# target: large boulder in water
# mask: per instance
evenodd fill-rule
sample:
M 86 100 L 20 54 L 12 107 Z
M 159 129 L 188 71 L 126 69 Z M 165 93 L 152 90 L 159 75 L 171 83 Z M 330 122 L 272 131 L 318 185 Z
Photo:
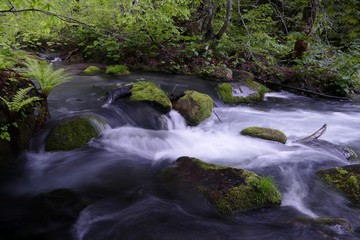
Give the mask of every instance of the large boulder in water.
M 175 110 L 179 111 L 179 112 L 185 119 L 188 125 L 195 126 L 205 119 L 211 116 L 212 111 L 213 107 L 213 101 L 211 97 L 205 94 L 200 93 L 196 91 L 188 90 L 184 92 L 184 96 L 181 97 L 172 103 Z
M 156 83 L 148 81 L 139 81 L 141 82 L 136 82 L 132 84 L 133 86 L 131 90 L 131 93 L 130 100 L 140 102 L 149 102 L 153 103 L 157 106 L 164 112 L 169 112 L 172 108 L 172 104 L 167 95 Z
M 321 170 L 316 173 L 321 177 L 322 181 L 323 180 L 342 192 L 344 193 L 344 195 L 355 203 L 360 204 L 360 163 L 355 165 L 350 165 L 346 166 L 327 169 Z
M 266 87 L 259 83 L 249 80 L 244 83 L 225 83 L 221 84 L 217 87 L 217 91 L 222 101 L 227 104 L 252 103 L 262 101 L 264 97 L 264 94 L 268 91 Z
M 276 141 L 285 144 L 287 140 L 287 138 L 285 134 L 279 130 L 276 129 L 259 127 L 253 126 L 255 127 L 249 127 L 242 130 L 241 133 L 243 135 L 252 136 L 250 137 L 255 137 L 272 141 Z
M 52 129 L 46 139 L 45 144 L 45 149 L 48 151 L 65 151 L 72 150 L 78 148 L 84 147 L 91 139 L 97 137 L 99 134 L 99 132 L 93 121 L 95 119 L 88 116 L 79 116 L 68 119 L 61 122 Z
M 180 157 L 176 162 L 176 166 L 167 168 L 161 173 L 161 179 L 168 188 L 175 191 L 182 191 L 189 192 L 194 191 L 201 194 L 217 209 L 221 212 L 227 214 L 239 210 L 246 210 L 270 206 L 277 206 L 281 204 L 281 195 L 270 178 L 263 178 L 252 172 L 246 170 L 206 163 L 198 159 L 189 157 Z

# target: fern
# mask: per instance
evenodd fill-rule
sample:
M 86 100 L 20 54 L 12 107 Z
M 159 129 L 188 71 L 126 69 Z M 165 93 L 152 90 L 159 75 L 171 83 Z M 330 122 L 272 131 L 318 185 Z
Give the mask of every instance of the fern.
M 44 95 L 48 96 L 52 90 L 54 88 L 60 84 L 71 80 L 70 74 L 65 71 L 67 70 L 62 68 L 55 71 L 52 63 L 49 64 L 45 61 L 39 61 L 31 59 L 29 59 L 25 62 L 25 66 L 28 68 L 26 76 L 32 78 L 33 78 L 39 83 L 41 90 Z
M 35 102 L 40 100 L 42 98 L 36 97 L 38 96 L 28 97 L 28 92 L 34 87 L 30 86 L 30 87 L 19 89 L 14 96 L 12 100 L 9 100 L 5 98 L 0 96 L 0 98 L 6 105 L 10 112 L 16 113 L 18 112 L 24 107 Z

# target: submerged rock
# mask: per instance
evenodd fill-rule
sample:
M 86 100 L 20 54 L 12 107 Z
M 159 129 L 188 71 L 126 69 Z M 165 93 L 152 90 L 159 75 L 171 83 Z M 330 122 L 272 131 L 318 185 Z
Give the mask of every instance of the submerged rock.
M 188 125 L 195 126 L 205 119 L 211 116 L 212 111 L 213 107 L 213 101 L 211 97 L 205 94 L 194 91 L 186 90 L 188 91 L 184 91 L 185 95 L 173 102 L 173 106 L 175 110 L 179 111 L 179 112 L 185 119 Z
M 92 118 L 87 116 L 79 116 L 67 119 L 60 123 L 51 130 L 45 142 L 45 149 L 48 151 L 65 151 L 72 150 L 78 148 L 84 147 L 91 139 L 96 137 L 100 134 L 98 130 L 92 121 Z
M 226 67 L 220 66 L 208 66 L 201 69 L 199 73 L 201 77 L 207 80 L 216 81 L 232 81 L 233 77 L 233 75 L 232 70 Z
M 167 168 L 162 172 L 161 177 L 164 184 L 172 190 L 177 191 L 184 188 L 186 192 L 192 190 L 203 195 L 218 211 L 228 214 L 240 210 L 247 210 L 270 206 L 277 206 L 281 204 L 281 195 L 270 178 L 263 178 L 252 172 L 246 170 L 206 163 L 196 158 L 184 157 L 180 157 L 176 162 L 176 166 Z
M 255 127 L 250 127 L 246 128 L 241 131 L 241 134 L 244 135 L 260 138 L 268 140 L 275 141 L 285 144 L 287 140 L 287 138 L 285 134 L 279 130 L 270 128 L 265 128 L 259 127 L 253 126 Z
M 346 166 L 327 169 L 321 170 L 317 172 L 321 179 L 326 182 L 330 184 L 337 189 L 343 192 L 345 196 L 355 203 L 360 204 L 360 163 L 355 165 L 350 165 Z
M 225 83 L 221 84 L 217 87 L 217 91 L 222 101 L 227 104 L 251 103 L 262 101 L 264 97 L 264 94 L 268 91 L 266 87 L 256 82 L 248 80 L 244 83 Z

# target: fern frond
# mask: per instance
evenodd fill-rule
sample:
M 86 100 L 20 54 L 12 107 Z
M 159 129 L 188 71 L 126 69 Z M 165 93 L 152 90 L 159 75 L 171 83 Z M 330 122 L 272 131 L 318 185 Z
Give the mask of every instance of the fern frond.
M 40 100 L 40 98 L 36 96 L 34 96 L 29 98 L 27 94 L 33 88 L 31 85 L 30 87 L 19 89 L 14 96 L 12 100 L 9 100 L 4 98 L 0 96 L 0 98 L 6 105 L 10 112 L 18 112 L 24 107 L 27 105 Z
M 62 69 L 54 70 L 53 64 L 51 63 L 49 64 L 45 61 L 41 61 L 39 62 L 35 60 L 31 59 L 30 59 L 25 62 L 25 64 L 28 69 L 26 76 L 33 78 L 39 83 L 42 92 L 44 93 L 47 97 L 52 90 L 52 89 L 62 83 L 67 82 L 71 80 L 70 74 L 66 72 L 66 69 Z

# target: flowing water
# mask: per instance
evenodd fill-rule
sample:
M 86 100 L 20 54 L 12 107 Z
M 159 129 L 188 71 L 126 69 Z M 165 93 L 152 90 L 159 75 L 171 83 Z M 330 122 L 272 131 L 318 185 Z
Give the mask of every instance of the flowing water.
M 128 239 L 360 239 L 360 208 L 351 203 L 341 194 L 322 182 L 316 175 L 317 170 L 351 164 L 334 145 L 344 145 L 360 153 L 360 105 L 355 103 L 306 98 L 285 92 L 269 92 L 262 103 L 227 106 L 221 103 L 215 91 L 215 84 L 191 77 L 142 73 L 116 79 L 103 76 L 84 76 L 76 74 L 72 82 L 62 84 L 51 93 L 49 101 L 52 118 L 47 127 L 39 136 L 34 137 L 32 149 L 21 156 L 15 167 L 2 174 L 1 194 L 3 199 L 0 208 L 0 239 L 64 239 L 87 240 Z M 227 216 L 218 213 L 204 199 L 196 198 L 192 201 L 177 198 L 163 189 L 155 178 L 163 168 L 170 165 L 180 156 L 191 156 L 212 163 L 251 170 L 262 176 L 272 176 L 282 194 L 282 203 L 280 207 L 240 212 Z M 187 127 L 184 120 L 175 110 L 166 115 L 156 112 L 145 105 L 116 101 L 110 104 L 106 98 L 106 91 L 115 85 L 143 79 L 155 81 L 168 92 L 178 93 L 186 89 L 192 89 L 209 94 L 214 100 L 215 107 L 212 116 L 195 127 Z M 87 147 L 71 151 L 55 152 L 45 152 L 43 142 L 49 130 L 57 121 L 73 115 L 94 113 L 108 123 L 97 123 L 102 135 L 91 141 Z M 74 190 L 86 203 L 80 214 L 68 219 L 51 218 L 34 221 L 33 205 L 34 197 L 42 193 L 65 188 Z M 243 136 L 238 133 L 248 126 L 272 127 L 283 131 L 289 138 L 285 145 L 274 142 Z M 321 139 L 328 141 L 316 146 L 299 144 L 295 141 L 313 133 L 326 122 L 329 127 Z M 328 226 L 317 224 L 315 220 L 323 217 L 344 218 L 352 225 L 354 231 L 346 231 L 338 225 Z

